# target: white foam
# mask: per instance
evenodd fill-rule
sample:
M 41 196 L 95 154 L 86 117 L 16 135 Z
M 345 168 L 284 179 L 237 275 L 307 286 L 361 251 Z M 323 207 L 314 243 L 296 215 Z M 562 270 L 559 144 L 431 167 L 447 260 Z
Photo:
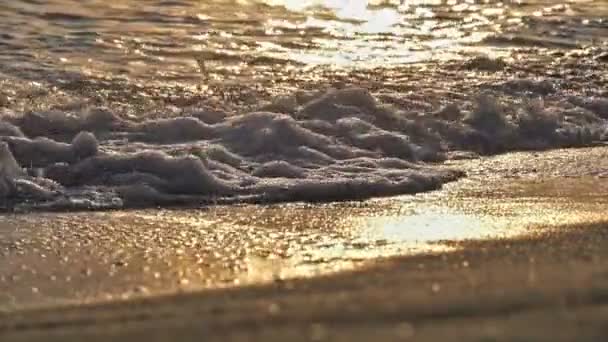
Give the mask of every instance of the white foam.
M 280 99 L 264 108 L 283 112 L 265 111 L 234 115 L 212 110 L 190 111 L 188 116 L 138 122 L 124 120 L 104 109 L 90 109 L 81 113 L 33 112 L 0 123 L 0 138 L 3 142 L 0 195 L 4 202 L 29 198 L 44 202 L 44 208 L 63 208 L 129 206 L 176 205 L 212 203 L 345 200 L 428 191 L 463 176 L 461 172 L 439 168 L 424 162 L 444 160 L 447 156 L 465 156 L 514 150 L 583 145 L 602 138 L 604 132 L 603 99 L 568 99 L 570 105 L 546 107 L 543 101 L 523 98 L 516 107 L 509 107 L 487 92 L 479 96 L 472 110 L 466 111 L 457 103 L 449 104 L 437 112 L 411 114 L 381 103 L 363 88 L 349 88 L 320 94 L 300 93 Z M 502 86 L 515 91 L 547 92 L 546 84 L 518 80 Z M 19 172 L 22 168 L 47 178 L 31 177 Z

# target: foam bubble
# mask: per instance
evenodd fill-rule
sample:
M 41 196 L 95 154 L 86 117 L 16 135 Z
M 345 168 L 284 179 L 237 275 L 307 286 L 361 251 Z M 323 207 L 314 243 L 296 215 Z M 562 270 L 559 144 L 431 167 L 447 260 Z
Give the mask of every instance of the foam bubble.
M 4 142 L 0 142 L 0 177 L 8 179 L 13 179 L 23 174 L 23 171 L 14 157 L 10 150 L 8 144 Z
M 25 137 L 23 136 L 25 136 L 19 127 L 18 127 L 7 122 L 4 122 L 0 121 L 0 136 Z
M 55 110 L 47 111 L 35 111 L 27 112 L 20 117 L 12 118 L 13 124 L 19 126 L 23 133 L 30 138 L 41 137 L 45 137 L 52 138 L 64 141 L 70 141 L 74 136 L 83 131 L 89 131 L 97 134 L 123 128 L 124 122 L 117 116 L 106 108 L 90 108 L 80 112 L 68 112 Z
M 216 203 L 349 200 L 429 191 L 465 175 L 461 172 L 427 164 L 450 158 L 470 158 L 478 155 L 512 150 L 584 145 L 603 138 L 606 130 L 603 117 L 604 101 L 592 98 L 572 98 L 546 106 L 544 100 L 528 96 L 549 93 L 549 86 L 543 82 L 516 80 L 490 87 L 473 101 L 447 104 L 438 111 L 411 113 L 383 103 L 362 88 L 332 89 L 325 93 L 301 91 L 278 99 L 263 111 L 234 115 L 208 109 L 183 111 L 185 116 L 153 120 L 133 121 L 122 119 L 106 109 L 89 108 L 81 113 L 51 111 L 26 113 L 0 122 L 0 200 L 15 206 L 48 209 L 94 209 L 167 205 L 203 205 Z M 526 98 L 508 102 L 492 93 L 497 87 L 506 92 L 527 92 Z

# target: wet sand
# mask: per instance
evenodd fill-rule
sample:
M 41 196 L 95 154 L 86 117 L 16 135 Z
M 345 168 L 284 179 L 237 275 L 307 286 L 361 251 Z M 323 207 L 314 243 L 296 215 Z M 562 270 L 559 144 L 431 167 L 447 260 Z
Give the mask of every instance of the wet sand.
M 214 291 L 106 305 L 20 313 L 4 316 L 0 328 L 2 341 L 108 341 L 197 341 L 202 339 L 216 341 L 339 341 L 400 340 L 551 341 L 603 341 L 607 336 L 608 269 L 603 261 L 607 256 L 606 222 L 584 226 L 566 226 L 538 236 L 520 239 L 465 243 L 462 251 L 442 254 L 390 259 L 365 270 L 315 279 L 284 282 L 263 286 Z
M 608 221 L 603 214 L 608 206 L 605 196 L 606 148 L 600 148 L 550 151 L 543 153 L 516 153 L 478 160 L 453 162 L 466 169 L 469 177 L 430 194 L 329 206 L 245 207 L 229 209 L 233 216 L 226 219 L 228 209 L 200 213 L 164 212 L 146 220 L 146 212 L 128 212 L 132 220 L 120 225 L 126 214 L 118 213 L 46 216 L 67 226 L 64 230 L 38 228 L 43 238 L 17 238 L 3 246 L 4 264 L 2 294 L 13 298 L 12 307 L 4 298 L 0 324 L 1 341 L 42 340 L 48 341 L 115 340 L 268 340 L 422 340 L 604 340 L 608 334 L 608 276 Z M 141 230 L 146 225 L 156 225 L 158 234 L 147 240 Z M 161 239 L 176 234 L 174 229 L 188 227 L 190 221 L 190 230 L 171 241 Z M 77 248 L 70 243 L 87 236 L 95 243 Z M 202 223 L 213 212 L 216 221 L 205 234 Z M 54 241 L 62 241 L 64 249 L 56 256 L 49 252 L 57 247 Z M 26 217 L 13 217 L 11 222 L 28 222 Z M 226 234 L 224 245 L 211 243 Z M 251 250 L 258 250 L 256 262 L 252 263 Z M 218 252 L 215 260 L 203 251 Z M 201 244 L 187 246 L 197 236 Z M 154 250 L 169 251 L 164 255 L 155 255 Z M 123 254 L 106 254 L 111 248 Z M 23 264 L 35 269 L 20 269 Z

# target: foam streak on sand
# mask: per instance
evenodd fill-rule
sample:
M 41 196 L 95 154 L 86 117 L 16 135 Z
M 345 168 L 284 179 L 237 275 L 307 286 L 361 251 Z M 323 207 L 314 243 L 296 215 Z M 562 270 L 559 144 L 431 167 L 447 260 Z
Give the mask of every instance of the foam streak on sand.
M 30 112 L 0 120 L 1 160 L 0 201 L 5 209 L 94 209 L 216 203 L 350 200 L 428 191 L 461 177 L 464 173 L 427 163 L 444 160 L 450 151 L 458 150 L 484 154 L 520 149 L 576 146 L 602 139 L 604 119 L 598 115 L 573 118 L 558 108 L 545 109 L 541 100 L 525 100 L 516 115 L 505 115 L 501 104 L 490 95 L 480 95 L 474 110 L 466 113 L 453 103 L 438 112 L 425 115 L 403 112 L 381 103 L 363 88 L 348 88 L 279 100 L 281 105 L 267 106 L 289 114 L 265 111 L 208 119 L 204 112 L 185 117 L 138 122 L 122 119 L 107 110 L 96 108 L 74 115 L 61 112 Z M 530 80 L 513 80 L 507 87 L 547 88 Z M 603 103 L 588 99 L 573 99 L 593 109 Z

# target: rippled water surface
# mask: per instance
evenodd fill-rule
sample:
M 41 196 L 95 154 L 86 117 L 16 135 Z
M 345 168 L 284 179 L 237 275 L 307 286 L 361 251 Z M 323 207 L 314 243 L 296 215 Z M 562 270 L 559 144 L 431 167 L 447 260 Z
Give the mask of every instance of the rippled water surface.
M 505 1 L 441 0 L 360 1 L 344 0 L 175 0 L 122 1 L 118 0 L 51 0 L 47 1 L 29 0 L 25 1 L 3 1 L 0 7 L 0 71 L 21 76 L 43 71 L 47 73 L 70 72 L 98 75 L 119 75 L 185 81 L 198 80 L 202 66 L 205 73 L 221 70 L 220 75 L 250 73 L 252 69 L 280 65 L 289 68 L 300 65 L 381 66 L 455 57 L 463 51 L 490 46 L 498 53 L 505 48 L 532 45 L 571 47 L 608 37 L 608 4 L 602 0 L 560 1 L 538 0 Z

